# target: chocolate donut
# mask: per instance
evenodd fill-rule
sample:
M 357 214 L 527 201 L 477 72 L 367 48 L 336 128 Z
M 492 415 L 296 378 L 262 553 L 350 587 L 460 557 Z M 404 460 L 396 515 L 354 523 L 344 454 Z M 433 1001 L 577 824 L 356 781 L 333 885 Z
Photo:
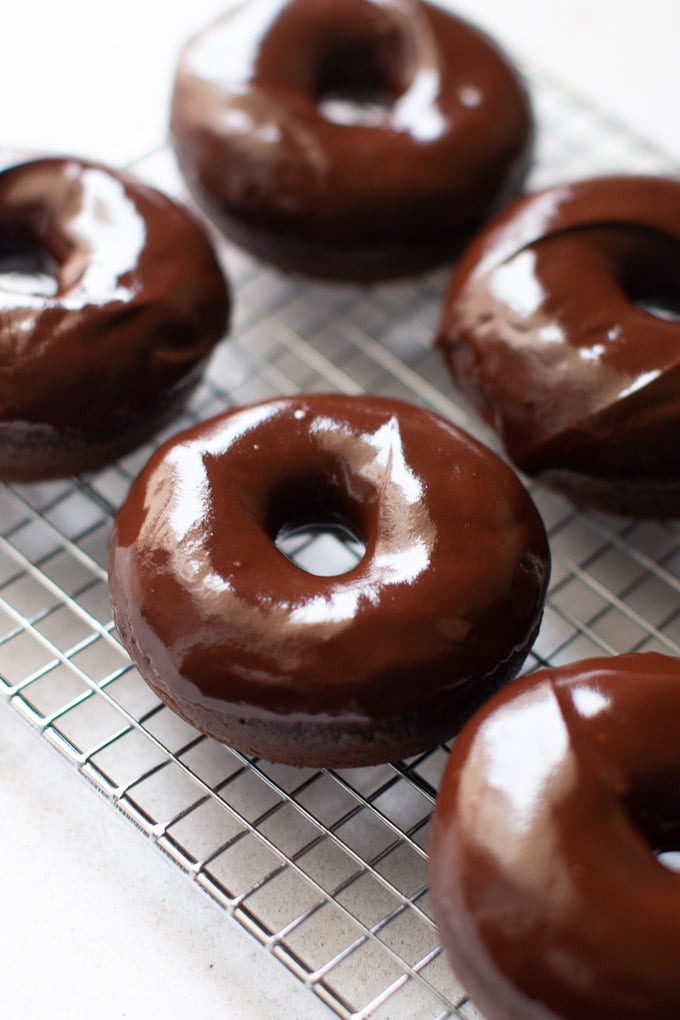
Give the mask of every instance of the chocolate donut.
M 324 278 L 364 280 L 402 275 L 453 259 L 464 240 L 497 208 L 518 191 L 527 170 L 533 143 L 532 119 L 525 91 L 505 58 L 486 36 L 449 13 L 419 0 L 246 0 L 188 42 L 178 62 L 170 128 L 179 163 L 192 194 L 228 236 L 260 258 L 286 270 Z
M 172 201 L 128 175 L 69 156 L 10 163 L 0 170 L 0 478 L 7 481 L 37 480 L 94 470 L 142 443 L 179 411 L 197 380 L 208 355 L 227 327 L 229 299 L 225 281 L 206 235 L 189 214 Z
M 470 721 L 456 741 L 440 789 L 430 838 L 432 906 L 450 962 L 488 1020 L 675 1020 L 680 1014 L 680 875 L 665 867 L 655 854 L 680 847 L 680 661 L 654 653 L 594 659 L 556 669 L 546 669 L 509 686 Z
M 243 752 L 294 765 L 343 767 L 383 762 L 417 753 L 451 736 L 482 698 L 518 671 L 539 626 L 549 567 L 546 534 L 533 503 L 510 468 L 487 449 L 434 414 L 401 402 L 378 398 L 316 395 L 284 398 L 232 410 L 169 441 L 150 459 L 117 516 L 110 546 L 110 591 L 118 633 L 141 673 L 160 698 L 197 728 Z M 338 518 L 366 541 L 364 559 L 348 573 L 329 577 L 313 576 L 289 561 L 273 540 L 287 522 Z
M 514 464 L 586 506 L 637 516 L 671 516 L 680 513 L 680 320 L 677 315 L 651 314 L 649 308 L 657 299 L 680 303 L 680 181 L 649 177 L 607 177 L 557 187 L 517 201 L 479 235 L 455 272 L 437 337 L 455 381 L 498 432 Z

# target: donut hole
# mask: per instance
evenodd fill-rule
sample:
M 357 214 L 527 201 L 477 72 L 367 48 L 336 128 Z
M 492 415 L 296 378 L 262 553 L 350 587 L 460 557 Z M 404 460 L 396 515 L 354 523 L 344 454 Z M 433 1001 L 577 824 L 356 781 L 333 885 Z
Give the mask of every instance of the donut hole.
M 318 109 L 323 118 L 335 124 L 347 126 L 358 125 L 368 126 L 381 123 L 403 88 L 400 79 L 404 60 L 403 47 L 399 40 L 339 38 L 329 43 L 319 63 L 314 86 L 314 93 Z
M 657 230 L 639 228 L 627 231 L 627 245 L 620 248 L 619 257 L 619 275 L 626 296 L 638 309 L 655 318 L 671 322 L 680 322 L 680 289 L 678 282 L 680 275 L 680 241 Z
M 627 810 L 634 826 L 644 839 L 659 862 L 671 871 L 680 871 L 680 792 L 680 777 L 674 769 L 672 775 L 647 777 L 644 782 L 636 782 L 632 791 L 626 801 Z
M 649 315 L 670 322 L 680 323 L 680 295 L 653 295 L 655 296 L 645 297 L 633 301 L 639 309 Z
M 0 239 L 0 289 L 6 290 L 14 294 L 19 294 L 48 297 L 55 296 L 59 288 L 58 275 L 58 263 L 42 245 L 25 238 L 11 237 L 6 239 Z
M 320 576 L 337 576 L 349 572 L 361 562 L 365 552 L 365 543 L 351 523 L 342 517 L 329 514 L 326 518 L 311 518 L 285 522 L 275 536 L 275 543 L 278 549 L 297 566 L 309 574 Z
M 658 852 L 656 856 L 660 863 L 669 870 L 680 873 L 680 849 L 678 850 Z
M 269 532 L 277 548 L 292 562 L 307 573 L 318 576 L 336 576 L 349 572 L 361 562 L 366 550 L 366 545 L 359 521 L 360 516 L 358 508 L 339 488 L 325 479 L 305 478 L 286 483 L 272 494 L 269 517 Z

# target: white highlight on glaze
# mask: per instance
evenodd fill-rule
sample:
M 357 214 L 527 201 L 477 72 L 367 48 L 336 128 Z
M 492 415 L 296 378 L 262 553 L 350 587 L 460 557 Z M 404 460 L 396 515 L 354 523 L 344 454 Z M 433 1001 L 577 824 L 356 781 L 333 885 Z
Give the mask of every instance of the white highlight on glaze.
M 441 88 L 441 78 L 439 72 L 433 67 L 419 69 L 407 90 L 394 106 L 392 124 L 395 129 L 407 133 L 419 143 L 432 143 L 444 135 L 448 127 L 448 122 L 439 109 L 437 103 Z
M 582 347 L 577 349 L 578 356 L 582 361 L 593 362 L 598 361 L 606 354 L 606 348 L 603 344 L 597 343 L 589 347 Z
M 474 109 L 481 106 L 484 97 L 480 89 L 474 85 L 466 84 L 459 89 L 458 97 L 461 105 L 468 109 Z
M 241 136 L 251 144 L 256 143 L 265 146 L 280 146 L 283 137 L 281 129 L 273 120 L 267 120 L 260 122 L 254 118 L 251 112 L 243 107 L 231 105 L 222 112 L 222 122 L 224 130 L 233 136 Z
M 489 720 L 484 731 L 485 744 L 488 749 L 486 768 L 489 785 L 502 793 L 506 806 L 518 821 L 520 828 L 529 826 L 538 806 L 544 802 L 543 790 L 548 785 L 553 786 L 564 767 L 565 760 L 568 756 L 569 736 L 561 711 L 551 689 L 547 688 L 532 691 L 520 697 L 512 714 L 512 724 L 508 722 L 507 714 Z
M 643 389 L 661 376 L 661 369 L 655 369 L 640 374 L 634 378 L 630 385 L 620 391 L 618 395 L 619 399 L 625 398 Z
M 605 711 L 610 707 L 610 703 L 606 696 L 592 687 L 584 686 L 578 686 L 572 689 L 572 699 L 578 713 L 582 717 L 586 719 L 592 719 Z
M 465 830 L 485 852 L 501 854 L 505 863 L 528 889 L 549 885 L 555 901 L 569 894 L 568 881 L 556 866 L 552 819 L 561 802 L 573 788 L 577 775 L 577 767 L 571 751 L 569 732 L 552 685 L 544 684 L 518 696 L 512 707 L 490 716 L 482 725 L 461 778 L 460 796 L 462 824 Z
M 172 502 L 165 509 L 166 524 L 178 546 L 191 542 L 191 534 L 197 525 L 201 528 L 206 517 L 210 500 L 210 488 L 205 463 L 205 456 L 219 457 L 225 454 L 234 443 L 242 439 L 277 413 L 277 406 L 258 406 L 243 409 L 235 419 L 224 422 L 209 435 L 203 435 L 200 440 L 178 444 L 169 451 L 166 458 L 168 468 L 173 474 L 173 484 L 167 488 L 175 494 Z M 200 555 L 195 547 L 194 554 L 186 559 L 200 568 L 200 574 L 214 590 L 228 590 L 230 585 L 209 566 L 207 554 Z M 158 496 L 155 492 L 150 492 L 148 504 L 153 505 Z M 159 492 L 165 484 L 165 480 L 161 478 Z
M 134 203 L 126 194 L 122 183 L 108 174 L 95 168 L 88 168 L 82 174 L 81 209 L 69 222 L 67 234 L 71 236 L 78 251 L 83 253 L 84 269 L 78 287 L 85 291 L 91 301 L 129 300 L 133 295 L 128 288 L 120 284 L 120 278 L 130 271 L 137 263 L 146 243 L 146 232 L 144 223 Z
M 559 344 L 564 343 L 566 338 L 564 331 L 557 322 L 552 321 L 541 327 L 537 332 L 538 337 L 543 343 L 550 344 Z
M 328 595 L 318 595 L 302 604 L 291 608 L 290 618 L 292 625 L 314 625 L 331 623 L 335 624 L 352 620 L 356 615 L 361 599 L 360 586 L 350 583 L 331 591 Z
M 422 482 L 408 464 L 405 457 L 399 423 L 395 417 L 391 417 L 387 423 L 379 428 L 368 441 L 376 450 L 375 464 L 385 473 L 380 480 L 381 487 L 388 471 L 390 483 L 397 487 L 406 502 L 412 505 L 417 503 L 423 498 L 423 491 Z M 374 474 L 374 481 L 378 480 Z
M 404 503 L 413 506 L 420 504 L 424 494 L 422 482 L 407 462 L 398 418 L 392 416 L 371 435 L 365 434 L 359 437 L 347 427 L 339 426 L 337 421 L 329 417 L 319 416 L 310 429 L 320 447 L 352 463 L 358 475 L 363 477 L 382 493 L 383 504 Z M 360 456 L 355 453 L 351 459 L 343 455 L 345 451 L 356 445 L 359 438 L 364 442 L 367 454 L 362 464 L 356 464 Z
M 531 249 L 520 253 L 508 262 L 498 267 L 490 280 L 491 290 L 494 297 L 520 316 L 529 318 L 539 311 L 545 298 L 545 294 L 535 274 L 536 254 Z
M 268 404 L 251 406 L 239 409 L 238 415 L 223 421 L 208 434 L 204 434 L 196 444 L 199 450 L 206 454 L 217 458 L 225 454 L 234 443 L 249 435 L 252 431 L 279 414 L 281 409 L 278 402 L 273 401 Z

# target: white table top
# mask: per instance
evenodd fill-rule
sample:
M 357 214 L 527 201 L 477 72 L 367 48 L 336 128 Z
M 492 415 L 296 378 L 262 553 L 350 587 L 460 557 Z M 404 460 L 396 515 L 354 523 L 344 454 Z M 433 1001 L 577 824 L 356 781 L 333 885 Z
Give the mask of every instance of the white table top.
M 331 1015 L 234 925 L 218 925 L 216 909 L 111 811 L 9 712 L 0 711 L 0 814 L 4 834 L 0 871 L 0 958 L 3 962 L 2 1015 L 7 1018 L 50 1016 L 140 1017 L 151 1013 L 166 1020 L 187 1016 L 236 1020 L 313 1019 Z M 139 156 L 162 142 L 165 132 L 168 93 L 175 54 L 183 38 L 223 7 L 221 0 L 118 0 L 106 9 L 85 0 L 22 0 L 10 14 L 5 11 L 0 42 L 0 145 L 71 151 L 117 163 Z M 643 4 L 614 0 L 459 0 L 456 8 L 488 29 L 515 54 L 553 73 L 680 159 L 680 124 L 675 113 L 680 77 L 677 49 L 680 13 L 676 0 L 648 0 Z

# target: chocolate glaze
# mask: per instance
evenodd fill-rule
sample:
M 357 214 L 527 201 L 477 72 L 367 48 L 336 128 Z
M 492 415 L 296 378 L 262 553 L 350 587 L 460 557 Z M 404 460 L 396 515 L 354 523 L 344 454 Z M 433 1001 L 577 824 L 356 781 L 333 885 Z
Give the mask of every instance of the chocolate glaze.
M 680 661 L 650 653 L 589 660 L 562 668 L 541 671 L 506 688 L 471 720 L 456 742 L 440 789 L 430 838 L 432 904 L 452 965 L 488 1020 L 675 1020 L 680 1014 L 680 875 L 663 866 L 654 852 L 680 848 Z
M 400 402 L 376 398 L 318 395 L 275 400 L 228 412 L 175 438 L 153 455 L 117 516 L 110 547 L 110 589 L 118 631 L 142 674 L 163 700 L 203 731 L 246 752 L 297 765 L 344 766 L 375 763 L 414 754 L 452 735 L 481 699 L 518 670 L 538 629 L 549 568 L 546 534 L 534 505 L 512 471 L 487 449 L 434 414 Z M 289 561 L 273 543 L 281 525 L 303 517 L 323 517 L 337 513 L 366 540 L 366 555 L 350 573 L 331 577 L 312 576 Z
M 94 469 L 141 443 L 178 411 L 197 381 L 208 354 L 226 330 L 229 308 L 227 286 L 206 235 L 189 214 L 174 202 L 126 174 L 74 158 L 46 158 L 7 166 L 0 171 L 0 267 L 6 272 L 0 279 L 0 477 L 6 480 L 34 480 Z M 7 271 L 19 267 L 42 273 L 40 285 Z
M 512 461 L 522 470 L 558 488 L 584 504 L 636 515 L 674 515 L 680 512 L 680 448 L 676 436 L 680 420 L 680 322 L 653 315 L 638 305 L 647 299 L 680 300 L 680 181 L 649 177 L 616 177 L 590 180 L 555 188 L 517 201 L 477 238 L 455 272 L 437 336 L 454 379 L 498 432 Z
M 181 168 L 192 194 L 228 235 L 261 258 L 288 270 L 326 278 L 366 279 L 406 274 L 453 258 L 466 237 L 495 209 L 517 192 L 526 172 L 533 141 L 532 119 L 526 95 L 514 71 L 491 41 L 470 25 L 435 7 L 413 0 L 246 0 L 188 42 L 179 60 L 172 106 L 172 137 Z

